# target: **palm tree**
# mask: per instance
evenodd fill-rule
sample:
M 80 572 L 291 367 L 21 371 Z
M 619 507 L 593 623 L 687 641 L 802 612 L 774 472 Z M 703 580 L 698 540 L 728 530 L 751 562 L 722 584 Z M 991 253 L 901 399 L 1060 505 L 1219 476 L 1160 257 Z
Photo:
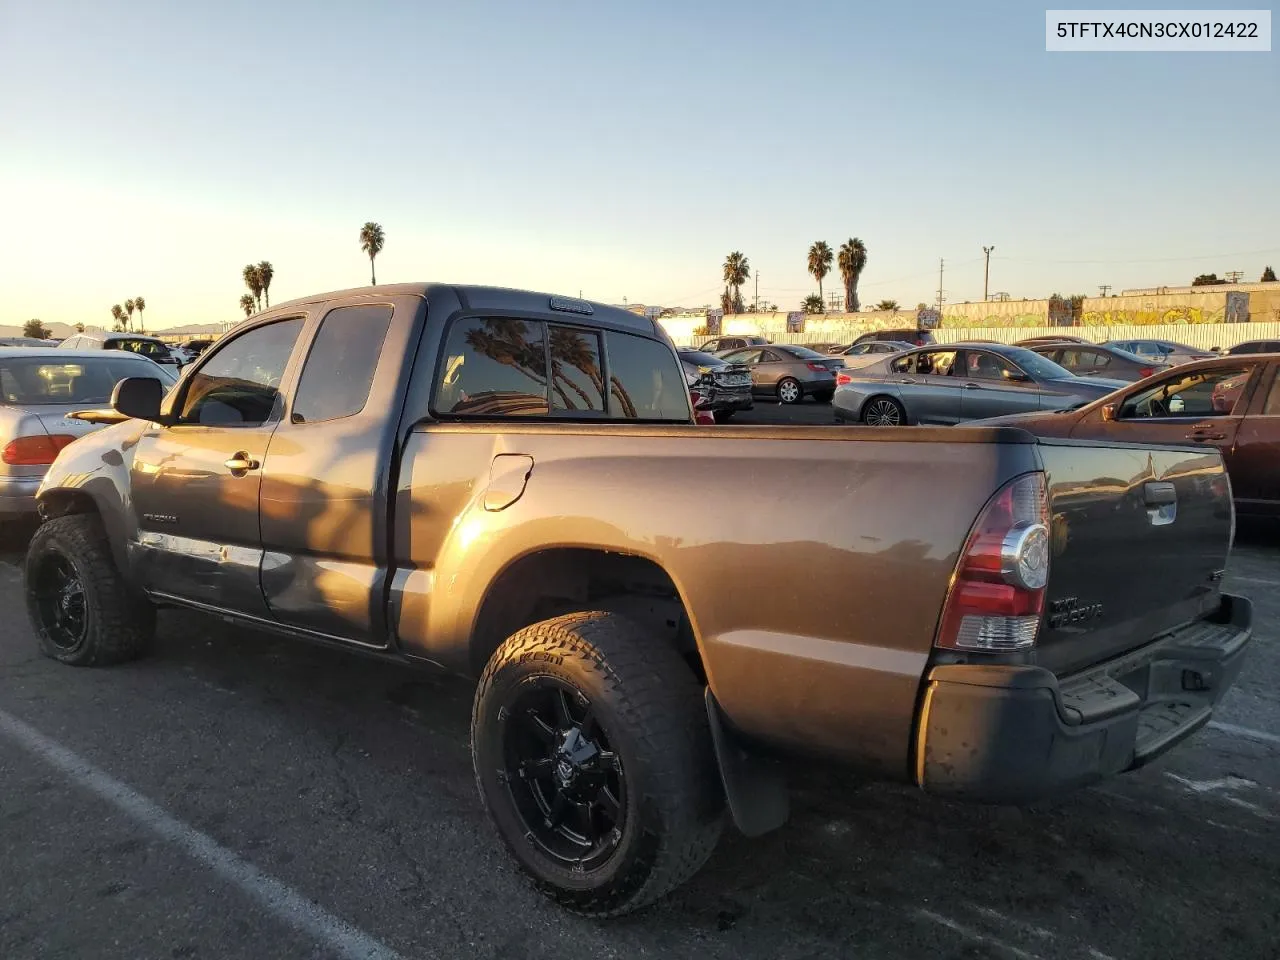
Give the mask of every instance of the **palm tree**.
M 804 312 L 810 314 L 820 314 L 824 312 L 824 308 L 821 295 L 817 294 L 810 294 L 803 300 L 801 305 Z
M 269 308 L 270 304 L 269 297 L 269 288 L 273 279 L 274 271 L 272 264 L 268 261 L 263 260 L 257 264 L 257 269 L 259 278 L 261 285 L 266 307 Z
M 138 312 L 140 321 L 140 331 L 145 332 L 145 324 L 143 315 L 146 305 L 145 299 L 142 296 L 138 296 L 133 299 L 134 305 Z
M 261 309 L 261 299 L 263 288 L 262 283 L 262 279 L 258 265 L 252 264 L 248 264 L 243 268 L 242 275 L 245 284 L 253 295 L 258 308 Z
M 839 267 L 845 288 L 846 309 L 851 312 L 857 312 L 860 308 L 857 293 L 857 285 L 867 260 L 867 248 L 858 238 L 851 238 L 841 246 L 839 254 Z
M 77 322 L 74 326 L 76 333 L 84 333 L 85 327 L 83 323 Z
M 371 265 L 371 285 L 376 285 L 376 274 L 374 262 L 377 255 L 383 250 L 385 243 L 385 234 L 380 224 L 371 221 L 365 223 L 361 228 L 359 236 L 362 250 L 368 255 Z
M 135 309 L 135 301 L 130 298 L 125 301 L 124 306 L 128 319 L 126 326 L 131 326 L 131 319 Z
M 828 244 L 824 241 L 816 241 L 808 250 L 808 270 L 817 280 L 819 288 L 818 296 L 820 301 L 823 295 L 822 280 L 829 273 L 833 260 L 833 254 Z
M 253 313 L 255 309 L 255 300 L 252 294 L 245 294 L 240 297 L 239 303 L 240 308 L 244 311 L 246 318 L 250 317 Z
M 873 309 L 879 311 L 895 311 L 900 309 L 898 301 L 891 299 L 883 299 L 877 303 Z
M 740 288 L 750 277 L 750 265 L 747 257 L 740 252 L 735 251 L 729 254 L 726 258 L 723 265 L 723 277 L 725 282 L 732 291 L 732 297 L 730 301 L 732 312 L 741 314 L 743 310 Z
M 124 321 L 125 313 L 120 304 L 114 304 L 111 308 L 111 314 L 115 321 L 115 330 L 120 331 L 124 329 Z

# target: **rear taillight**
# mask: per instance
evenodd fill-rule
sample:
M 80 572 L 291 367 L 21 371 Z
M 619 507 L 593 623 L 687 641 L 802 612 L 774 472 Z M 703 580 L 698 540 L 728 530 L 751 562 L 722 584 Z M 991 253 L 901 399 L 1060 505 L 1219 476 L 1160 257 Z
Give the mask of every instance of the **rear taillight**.
M 819 372 L 829 372 L 829 368 L 824 364 L 816 362 L 807 362 L 807 368 L 812 371 Z
M 967 539 L 950 588 L 935 646 L 954 650 L 985 652 L 1012 652 L 1031 648 L 1036 642 L 1040 626 L 1049 567 L 1050 545 L 1048 508 L 1043 473 L 1029 473 L 1010 482 L 989 501 Z
M 851 375 L 843 372 L 837 373 L 836 380 L 837 386 L 851 383 L 853 379 Z
M 43 435 L 22 437 L 9 442 L 0 453 L 0 458 L 5 464 L 19 466 L 49 465 L 53 463 L 59 451 L 77 438 L 71 435 Z
M 1155 373 L 1155 367 L 1142 367 L 1139 371 L 1140 378 L 1144 379 L 1151 376 Z

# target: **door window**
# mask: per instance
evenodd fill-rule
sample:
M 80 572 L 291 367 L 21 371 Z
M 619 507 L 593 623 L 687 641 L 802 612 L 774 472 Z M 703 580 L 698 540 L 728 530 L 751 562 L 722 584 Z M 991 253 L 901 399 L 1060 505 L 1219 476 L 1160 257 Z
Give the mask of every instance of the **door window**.
M 763 352 L 758 349 L 743 349 L 723 356 L 722 359 L 728 362 L 750 364 L 760 362 Z
M 916 361 L 917 355 L 913 353 L 898 358 L 890 362 L 890 369 L 893 373 L 904 374 L 911 374 L 916 372 Z
M 1237 406 L 1247 384 L 1253 368 L 1242 367 L 1233 369 L 1194 372 L 1165 379 L 1155 385 L 1131 395 L 1123 404 L 1120 413 L 1122 419 L 1181 417 L 1196 418 L 1230 415 Z
M 917 355 L 917 373 L 937 376 L 946 376 L 950 375 L 956 359 L 956 351 L 927 351 Z
M 966 351 L 965 356 L 966 376 L 971 379 L 976 379 L 1002 381 L 1009 380 L 1020 373 L 1015 366 L 1006 360 L 994 354 L 983 351 Z
M 688 390 L 673 353 L 665 344 L 637 336 L 610 331 L 606 337 L 610 375 L 610 416 L 625 419 L 689 421 L 690 417 Z
M 293 405 L 291 420 L 296 423 L 312 423 L 348 417 L 360 412 L 367 402 L 377 364 L 393 313 L 390 305 L 363 305 L 335 308 L 325 316 L 313 342 L 301 374 Z
M 257 426 L 279 415 L 280 384 L 303 323 L 302 318 L 292 318 L 252 329 L 221 346 L 192 376 L 185 391 L 179 422 L 226 426 Z
M 1095 350 L 1088 350 L 1064 349 L 1058 363 L 1066 369 L 1078 375 L 1085 375 L 1095 373 L 1106 368 L 1111 360 L 1111 356 Z
M 1280 369 L 1278 369 L 1275 377 L 1269 391 L 1262 413 L 1264 415 L 1280 415 Z

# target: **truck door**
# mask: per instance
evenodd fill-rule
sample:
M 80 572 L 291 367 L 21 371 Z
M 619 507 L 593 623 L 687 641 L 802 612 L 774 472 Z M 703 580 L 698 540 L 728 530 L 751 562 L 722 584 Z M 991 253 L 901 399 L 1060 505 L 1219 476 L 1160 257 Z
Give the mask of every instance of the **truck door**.
M 292 359 L 306 318 L 294 316 L 255 326 L 210 348 L 199 367 L 182 384 L 173 406 L 177 421 L 169 426 L 154 425 L 139 438 L 131 472 L 131 487 L 139 530 L 132 561 L 140 583 L 157 594 L 255 617 L 268 616 L 259 583 L 260 560 L 259 505 L 261 466 L 282 413 L 282 395 L 297 364 Z
M 1276 465 L 1280 462 L 1280 364 L 1271 363 L 1265 371 L 1251 404 L 1236 433 L 1234 446 L 1227 454 L 1227 466 L 1239 512 L 1280 515 L 1280 485 L 1277 481 Z
M 424 304 L 419 297 L 380 297 L 365 303 L 346 303 L 317 311 L 318 321 L 307 331 L 305 359 L 262 467 L 261 509 L 262 589 L 272 617 L 283 624 L 353 643 L 380 647 L 386 645 L 385 603 L 389 545 L 389 485 L 406 368 L 411 359 L 415 317 Z

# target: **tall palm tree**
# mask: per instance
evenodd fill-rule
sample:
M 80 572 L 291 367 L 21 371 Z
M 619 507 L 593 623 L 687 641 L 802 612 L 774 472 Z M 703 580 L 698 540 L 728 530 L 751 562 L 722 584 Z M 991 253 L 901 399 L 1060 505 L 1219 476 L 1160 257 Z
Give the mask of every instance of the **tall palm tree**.
M 723 270 L 723 277 L 725 282 L 732 291 L 731 306 L 734 313 L 742 313 L 742 303 L 740 291 L 741 285 L 750 278 L 750 265 L 747 257 L 740 252 L 735 251 L 729 254 L 724 261 Z
M 139 315 L 139 324 L 141 332 L 145 332 L 145 323 L 143 314 L 146 307 L 145 299 L 141 296 L 136 296 L 133 301 L 135 307 Z
M 898 301 L 891 299 L 883 299 L 872 308 L 878 311 L 895 311 L 900 309 Z
M 371 285 L 376 285 L 376 274 L 374 262 L 377 255 L 383 250 L 385 243 L 385 235 L 381 225 L 372 221 L 364 223 L 360 231 L 360 236 L 361 249 L 368 255 L 371 265 Z
M 240 307 L 244 312 L 246 318 L 250 317 L 253 313 L 256 305 L 253 295 L 246 293 L 240 297 L 239 303 Z
M 125 313 L 120 304 L 114 304 L 111 308 L 111 313 L 116 323 L 115 330 L 124 330 L 124 321 Z
M 259 278 L 261 285 L 266 307 L 269 308 L 270 304 L 269 297 L 269 290 L 274 274 L 274 268 L 270 262 L 265 260 L 257 263 L 257 269 Z
M 261 309 L 261 299 L 263 290 L 261 274 L 258 265 L 254 264 L 248 264 L 243 268 L 242 275 L 245 284 L 253 295 L 258 308 Z
M 131 327 L 131 319 L 135 309 L 135 301 L 130 298 L 125 301 L 124 306 L 127 317 L 126 327 Z
M 824 241 L 817 241 L 810 246 L 808 253 L 808 272 L 816 278 L 819 288 L 818 296 L 821 300 L 823 296 L 822 281 L 829 272 L 833 261 L 833 254 L 828 244 Z
M 846 311 L 857 312 L 860 308 L 857 293 L 857 286 L 861 273 L 867 263 L 867 248 L 858 238 L 851 238 L 840 247 L 838 262 L 845 289 Z

